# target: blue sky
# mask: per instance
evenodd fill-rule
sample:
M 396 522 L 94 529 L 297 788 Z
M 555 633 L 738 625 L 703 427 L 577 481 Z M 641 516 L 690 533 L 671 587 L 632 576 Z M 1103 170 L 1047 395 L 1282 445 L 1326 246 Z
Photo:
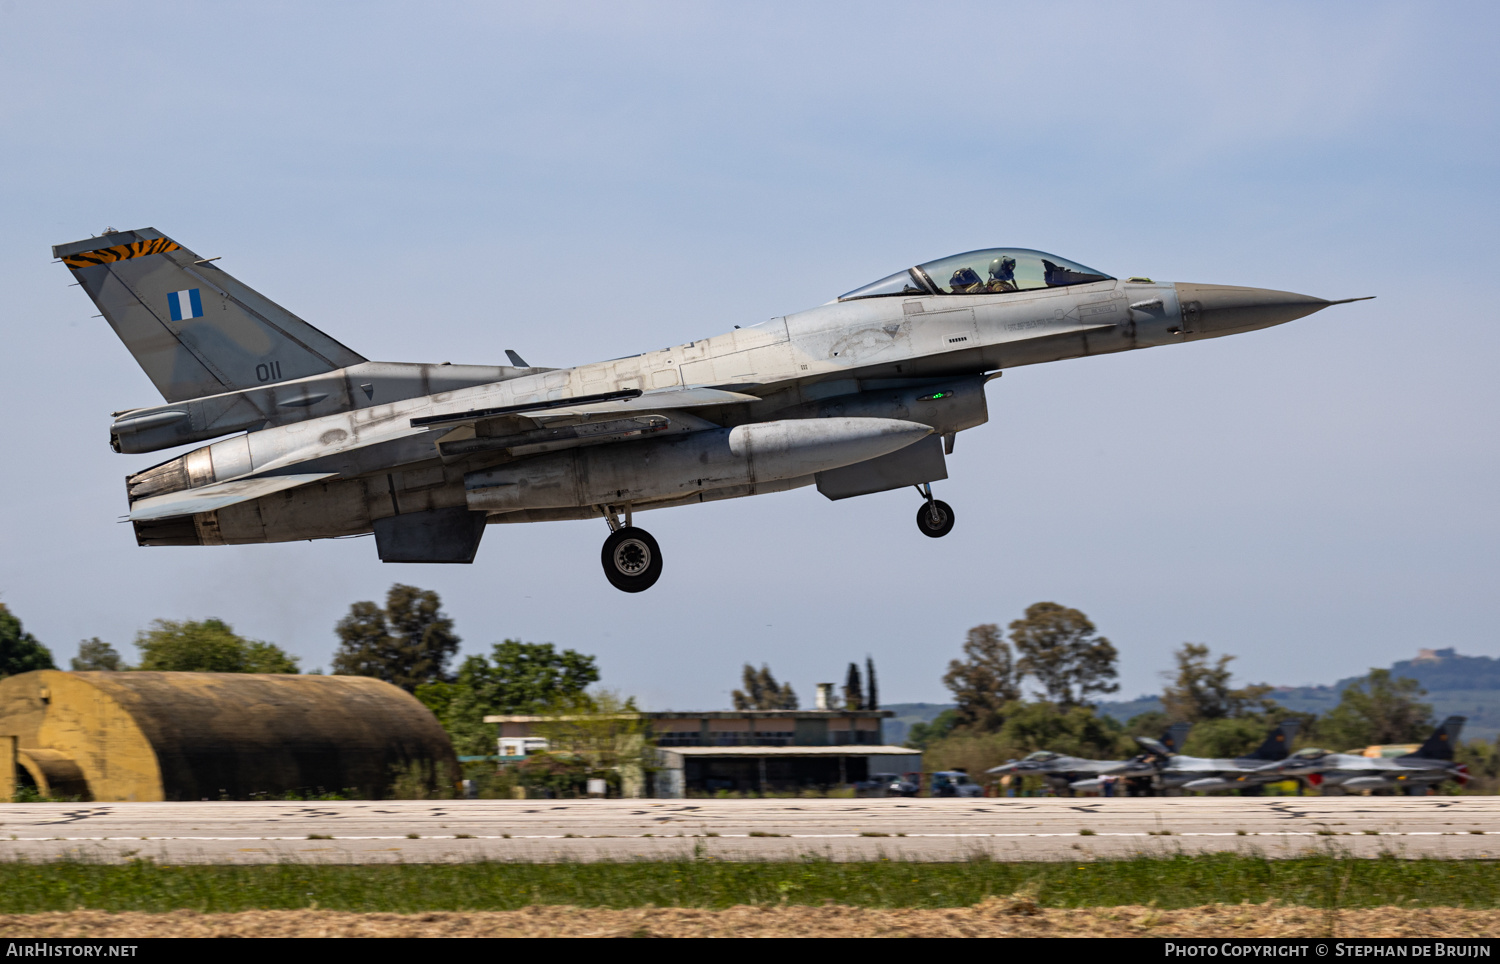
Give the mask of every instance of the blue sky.
M 323 665 L 346 607 L 401 581 L 439 590 L 470 652 L 510 636 L 597 654 L 607 683 L 658 708 L 723 707 L 743 661 L 766 662 L 802 694 L 872 654 L 888 700 L 943 700 L 940 676 L 972 624 L 1009 621 L 1038 599 L 1080 607 L 1121 650 L 1122 695 L 1152 690 L 1184 640 L 1236 655 L 1243 679 L 1324 683 L 1435 645 L 1500 656 L 1496 487 L 1496 262 L 1497 12 L 1484 4 L 1075 4 L 1027 9 L 988 4 L 219 4 L 36 5 L 0 2 L 0 279 L 5 291 L 0 384 L 0 596 L 62 660 L 93 635 L 125 646 L 151 619 L 217 617 Z M 1262 333 L 1012 371 L 990 386 L 990 424 L 962 435 L 939 495 L 955 507 L 958 528 L 940 543 L 919 535 L 909 491 L 829 504 L 812 490 L 642 515 L 667 554 L 663 581 L 640 597 L 611 590 L 597 568 L 602 522 L 491 527 L 473 567 L 382 567 L 369 540 L 199 549 L 138 549 L 126 525 L 122 476 L 166 456 L 115 456 L 106 445 L 109 412 L 157 401 L 151 385 L 47 249 L 105 228 L 158 227 L 371 359 L 497 363 L 511 347 L 536 365 L 565 366 L 667 346 L 810 306 L 910 264 L 986 245 L 1038 247 L 1121 276 L 1283 288 L 1327 297 L 1380 296 Z

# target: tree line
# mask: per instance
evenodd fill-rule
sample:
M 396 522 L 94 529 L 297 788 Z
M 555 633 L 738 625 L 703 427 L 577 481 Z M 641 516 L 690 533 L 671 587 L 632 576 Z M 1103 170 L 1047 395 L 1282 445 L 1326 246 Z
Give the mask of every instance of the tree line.
M 790 683 L 779 684 L 765 663 L 757 670 L 747 662 L 742 669 L 742 689 L 733 690 L 731 696 L 734 709 L 738 711 L 757 710 L 798 710 L 801 703 Z M 857 663 L 849 662 L 842 694 L 834 693 L 828 709 L 873 710 L 879 708 L 878 686 L 873 658 L 866 657 L 866 674 L 862 675 Z
M 1040 749 L 1100 759 L 1124 759 L 1139 751 L 1134 736 L 1157 737 L 1175 721 L 1194 724 L 1182 752 L 1193 756 L 1232 757 L 1254 750 L 1274 725 L 1291 718 L 1300 722 L 1297 746 L 1317 745 L 1338 751 L 1367 745 L 1421 742 L 1434 727 L 1431 705 L 1420 701 L 1425 692 L 1414 679 L 1394 677 L 1389 669 L 1374 668 L 1343 690 L 1337 707 L 1322 715 L 1291 711 L 1270 698 L 1273 687 L 1263 684 L 1233 685 L 1230 654 L 1214 656 L 1207 644 L 1185 643 L 1174 653 L 1175 668 L 1163 673 L 1162 709 L 1137 715 L 1124 723 L 1097 711 L 1097 696 L 1117 691 L 1117 650 L 1082 612 L 1049 601 L 1034 604 L 1003 633 L 996 623 L 970 628 L 959 658 L 951 661 L 943 679 L 956 704 L 929 723 L 913 724 L 907 743 L 927 751 L 929 770 L 964 766 L 974 773 Z M 1478 776 L 1500 778 L 1500 747 L 1475 743 L 1465 750 Z
M 540 712 L 557 709 L 592 710 L 597 699 L 586 691 L 601 678 L 593 657 L 573 650 L 509 639 L 493 644 L 489 655 L 468 656 L 453 671 L 450 666 L 462 643 L 436 592 L 398 583 L 389 589 L 383 606 L 371 601 L 356 602 L 334 628 L 339 641 L 331 663 L 332 674 L 376 677 L 402 688 L 429 707 L 449 732 L 459 755 L 485 755 L 494 753 L 494 728 L 483 723 L 484 715 Z M 134 640 L 141 659 L 131 666 L 111 644 L 96 638 L 82 641 L 69 667 L 75 671 L 170 671 L 299 674 L 298 658 L 271 643 L 239 636 L 225 621 L 212 617 L 201 620 L 156 620 Z M 5 605 L 0 603 L 0 678 L 33 670 L 57 668 L 51 651 L 37 640 Z

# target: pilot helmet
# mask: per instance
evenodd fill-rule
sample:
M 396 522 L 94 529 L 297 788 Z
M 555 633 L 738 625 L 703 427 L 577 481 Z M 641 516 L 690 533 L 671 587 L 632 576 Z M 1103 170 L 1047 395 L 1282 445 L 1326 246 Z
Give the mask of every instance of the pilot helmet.
M 980 280 L 976 272 L 971 267 L 963 267 L 953 272 L 949 285 L 953 287 L 977 284 Z
M 1005 256 L 992 261 L 989 267 L 989 275 L 991 279 L 1007 280 L 1012 276 L 1016 262 L 1013 257 Z

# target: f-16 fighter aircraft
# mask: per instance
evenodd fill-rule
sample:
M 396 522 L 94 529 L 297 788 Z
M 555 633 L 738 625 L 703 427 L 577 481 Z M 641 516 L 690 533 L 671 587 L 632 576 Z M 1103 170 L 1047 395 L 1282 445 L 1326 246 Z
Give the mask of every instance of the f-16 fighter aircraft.
M 1468 768 L 1454 763 L 1454 754 L 1466 717 L 1451 716 L 1438 726 L 1424 744 L 1414 753 L 1394 758 L 1373 758 L 1312 748 L 1299 751 L 1273 767 L 1278 773 L 1277 778 L 1300 777 L 1323 787 L 1338 787 L 1347 791 L 1400 789 L 1412 795 L 1424 794 L 1430 786 L 1451 778 L 1462 784 L 1468 781 Z
M 1140 775 L 1138 765 L 1143 756 L 1130 761 L 1106 760 L 1094 760 L 1048 751 L 1036 751 L 1019 760 L 1014 760 L 985 771 L 992 775 L 1039 775 L 1054 789 L 1070 794 L 1082 790 L 1099 790 L 1097 778 L 1107 774 L 1118 774 L 1128 778 Z M 1190 725 L 1178 722 L 1168 729 L 1159 741 L 1141 741 L 1160 748 L 1179 747 L 1185 739 Z
M 1182 750 L 1192 725 L 1186 722 L 1176 722 L 1170 727 L 1158 741 L 1151 741 L 1149 745 L 1157 747 L 1157 751 L 1148 750 L 1112 769 L 1100 772 L 1098 776 L 1074 781 L 1069 785 L 1074 792 L 1098 792 L 1102 790 L 1102 780 L 1106 777 L 1113 777 L 1126 782 L 1127 790 L 1146 790 L 1153 793 L 1157 788 L 1154 779 L 1172 755 Z
M 1297 720 L 1287 720 L 1271 731 L 1264 743 L 1251 754 L 1231 759 L 1200 758 L 1171 753 L 1168 748 L 1146 738 L 1136 738 L 1139 743 L 1154 754 L 1160 762 L 1157 778 L 1158 787 L 1164 789 L 1178 788 L 1195 791 L 1208 791 L 1236 789 L 1258 792 L 1261 785 L 1288 778 L 1271 768 L 1276 762 L 1286 759 L 1299 725 Z
M 808 310 L 645 354 L 561 369 L 530 366 L 511 350 L 503 366 L 371 362 L 158 231 L 150 228 L 99 236 L 53 248 L 167 401 L 115 413 L 110 442 L 118 453 L 143 453 L 216 438 L 213 443 L 127 477 L 131 521 L 142 546 L 218 545 L 294 541 L 372 534 L 385 562 L 470 563 L 488 524 L 602 518 L 610 530 L 601 558 L 608 581 L 628 593 L 650 588 L 662 572 L 662 549 L 633 519 L 639 511 L 813 486 L 837 500 L 912 485 L 921 495 L 916 524 L 929 537 L 950 532 L 955 512 L 932 494 L 958 433 L 988 420 L 984 384 L 1010 367 L 1223 336 L 1278 325 L 1339 303 L 1284 291 L 1116 278 L 1057 256 L 1020 248 L 978 250 L 905 269 Z

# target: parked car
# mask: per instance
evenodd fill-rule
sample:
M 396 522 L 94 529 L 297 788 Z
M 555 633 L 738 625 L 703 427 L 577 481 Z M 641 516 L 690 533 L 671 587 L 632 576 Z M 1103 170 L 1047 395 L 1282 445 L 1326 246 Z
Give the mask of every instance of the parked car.
M 887 773 L 875 773 L 870 775 L 869 779 L 855 784 L 857 795 L 876 797 L 915 797 L 920 790 L 920 774 L 914 772 L 905 774 Z
M 972 781 L 966 771 L 962 770 L 936 771 L 931 775 L 930 795 L 934 797 L 979 797 L 983 795 L 983 787 Z

